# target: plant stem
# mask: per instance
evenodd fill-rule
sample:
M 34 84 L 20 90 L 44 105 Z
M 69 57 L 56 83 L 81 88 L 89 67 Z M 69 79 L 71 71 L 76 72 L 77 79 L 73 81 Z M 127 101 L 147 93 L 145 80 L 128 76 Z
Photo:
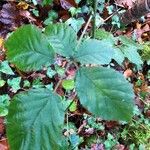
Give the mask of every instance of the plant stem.
M 63 75 L 62 75 L 60 79 L 56 85 L 54 91 L 55 92 L 56 92 L 62 81 L 65 76 L 66 71 L 67 71 L 72 63 L 72 61 L 70 61 L 67 65 Z
M 95 38 L 95 34 L 96 26 L 96 19 L 97 5 L 97 0 L 93 0 L 93 16 L 92 29 L 92 38 Z
M 77 50 L 79 46 L 80 45 L 84 35 L 91 21 L 92 17 L 92 16 L 91 14 L 87 22 L 81 35 L 78 41 L 78 43 L 76 47 Z

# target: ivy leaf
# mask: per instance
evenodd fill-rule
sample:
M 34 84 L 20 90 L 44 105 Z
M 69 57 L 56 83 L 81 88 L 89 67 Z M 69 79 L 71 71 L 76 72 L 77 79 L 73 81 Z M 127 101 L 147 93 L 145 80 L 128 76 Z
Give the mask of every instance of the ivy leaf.
M 75 48 L 77 44 L 77 37 L 75 31 L 70 27 L 65 24 L 54 24 L 56 25 L 50 24 L 52 25 L 47 26 L 45 30 L 45 33 L 49 40 L 49 42 L 53 47 L 56 53 L 57 53 L 63 56 L 68 57 L 72 57 L 74 53 Z
M 108 68 L 97 68 L 99 67 L 87 68 L 84 67 L 80 69 L 79 70 L 76 77 L 76 89 L 81 102 L 85 108 L 86 107 L 87 107 L 89 111 L 90 111 L 97 116 L 101 116 L 103 119 L 112 120 L 117 120 L 128 121 L 130 120 L 133 113 L 133 100 L 134 96 L 132 87 L 131 86 L 120 73 L 117 72 L 112 69 Z
M 85 22 L 83 18 L 80 18 L 76 19 L 73 17 L 71 18 L 69 18 L 66 22 L 66 24 L 71 26 L 76 32 L 77 34 L 79 30 L 80 30 L 82 26 Z
M 30 71 L 37 70 L 41 69 L 43 65 L 48 65 L 54 62 L 54 53 L 53 49 L 50 45 L 48 41 L 45 36 L 41 32 L 38 28 L 32 25 L 25 25 L 16 30 L 8 39 L 5 44 L 5 45 L 7 49 L 7 57 L 9 61 L 13 63 L 21 70 L 26 71 Z
M 75 56 L 75 60 L 78 61 L 83 64 L 109 64 L 114 54 L 114 51 L 112 47 L 107 41 L 102 41 L 104 40 L 100 41 L 95 39 L 90 39 L 85 41 L 84 41 L 79 47 L 78 51 Z
M 13 75 L 14 75 L 14 73 L 10 67 L 8 63 L 8 61 L 2 61 L 4 62 L 0 62 L 0 72 L 2 72 L 6 74 Z
M 10 145 L 10 149 L 13 150 L 28 150 L 33 149 L 40 150 L 44 149 L 51 150 L 66 150 L 65 143 L 63 140 L 64 138 L 61 130 L 64 120 L 64 108 L 59 97 L 51 92 L 50 90 L 42 88 L 38 89 L 32 89 L 27 92 L 23 92 L 19 94 L 18 94 L 13 98 L 9 108 L 9 112 L 7 118 L 7 130 L 8 140 Z
M 13 92 L 18 92 L 16 91 L 20 89 L 20 87 L 21 77 L 15 77 L 17 78 L 10 79 L 9 78 L 7 82 L 8 84 L 12 89 Z

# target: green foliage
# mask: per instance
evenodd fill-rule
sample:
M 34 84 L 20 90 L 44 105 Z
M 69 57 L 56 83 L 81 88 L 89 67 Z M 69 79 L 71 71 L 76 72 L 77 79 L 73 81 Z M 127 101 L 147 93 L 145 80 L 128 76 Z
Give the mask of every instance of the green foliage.
M 108 133 L 107 138 L 107 139 L 104 143 L 106 150 L 111 150 L 117 143 L 117 142 L 114 138 L 110 133 Z
M 75 60 L 78 61 L 83 64 L 109 64 L 114 54 L 114 50 L 113 49 L 109 44 L 107 41 L 101 41 L 94 39 L 88 39 L 90 40 L 86 40 L 80 45 L 78 50 L 75 56 Z
M 89 128 L 93 128 L 94 129 L 103 131 L 105 129 L 104 125 L 101 124 L 103 123 L 97 122 L 97 118 L 92 116 L 87 116 L 89 115 L 84 114 L 84 119 L 87 120 L 87 124 L 86 127 Z
M 72 17 L 70 18 L 66 21 L 67 26 L 68 25 L 70 25 L 77 33 L 81 28 L 82 26 L 85 22 L 83 18 L 80 18 L 76 19 Z
M 150 61 L 150 43 L 148 42 L 149 43 L 145 43 L 142 50 L 142 56 L 143 60 L 145 60 Z
M 54 20 L 58 18 L 58 14 L 54 11 L 52 10 L 48 13 L 48 17 L 44 22 L 45 25 L 50 25 L 48 24 L 53 23 Z
M 32 25 L 23 26 L 16 30 L 8 39 L 5 44 L 7 51 L 7 56 L 8 60 L 21 70 L 27 72 L 40 69 L 44 66 L 50 65 L 55 62 L 55 55 L 58 54 L 64 56 L 69 65 L 76 65 L 77 72 L 75 76 L 75 80 L 64 80 L 62 86 L 67 90 L 71 90 L 75 88 L 80 101 L 83 105 L 85 107 L 95 115 L 110 120 L 119 120 L 128 121 L 131 119 L 133 110 L 133 98 L 134 96 L 132 87 L 121 74 L 113 70 L 113 69 L 95 66 L 96 67 L 90 67 L 90 65 L 109 65 L 112 58 L 115 59 L 116 48 L 114 45 L 115 40 L 111 41 L 106 38 L 101 40 L 91 39 L 81 41 L 77 41 L 77 36 L 74 30 L 70 27 L 64 24 L 52 24 L 45 28 L 44 34 L 40 29 Z M 52 92 L 52 85 L 47 86 L 47 88 L 43 88 L 44 86 L 42 83 L 40 78 L 35 79 L 31 85 L 35 88 L 25 92 L 18 94 L 14 97 L 9 109 L 9 113 L 7 119 L 7 132 L 10 145 L 12 150 L 21 149 L 25 150 L 28 149 L 47 149 L 51 150 L 66 149 L 66 145 L 63 145 L 62 129 L 59 127 L 63 125 L 65 111 L 63 106 L 61 105 L 60 98 Z M 51 70 L 47 68 L 47 76 L 52 77 L 57 72 L 63 79 L 64 75 L 67 72 L 56 66 L 55 67 L 56 72 Z M 79 138 L 77 135 L 73 136 L 72 145 L 79 145 Z M 89 66 L 86 67 L 79 67 L 85 64 Z M 125 46 L 126 43 L 122 40 Z M 75 106 L 71 106 L 75 109 Z
M 0 80 L 0 87 L 3 87 L 5 85 L 6 81 L 1 79 Z
M 132 122 L 124 128 L 123 132 L 121 134 L 122 138 L 129 144 L 135 143 L 136 148 L 137 147 L 141 144 L 143 144 L 147 147 L 149 145 L 148 142 L 149 144 L 150 134 L 150 126 L 140 122 L 138 124 L 138 121 L 134 122 L 134 121 Z
M 136 43 L 132 40 L 124 36 L 119 36 L 119 42 L 120 40 L 122 44 L 123 45 L 119 46 L 119 48 L 123 54 L 124 56 L 124 57 L 128 58 L 131 62 L 135 64 L 139 67 L 141 67 L 139 66 L 143 63 L 142 62 L 141 58 L 138 52 L 138 50 L 142 48 L 139 44 Z
M 44 34 L 42 34 L 41 30 L 36 27 L 32 25 L 25 25 L 27 26 L 23 26 L 16 30 L 10 37 L 5 44 L 8 51 L 7 52 L 7 59 L 11 62 L 15 64 L 20 70 L 27 71 L 38 70 L 42 68 L 44 64 L 45 65 L 48 65 L 54 62 L 53 57 L 54 59 L 54 51 L 52 47 L 50 45 Z
M 42 3 L 42 5 L 48 5 L 52 4 L 53 0 L 43 0 Z
M 8 113 L 8 107 L 10 103 L 10 101 L 9 103 L 10 97 L 6 94 L 4 95 L 0 95 L 0 116 L 6 116 Z
M 10 79 L 9 78 L 7 82 L 10 87 L 11 87 L 13 92 L 18 92 L 16 91 L 20 89 L 20 87 L 21 77 L 17 77 L 17 78 Z
M 62 83 L 63 88 L 67 90 L 72 90 L 74 87 L 74 80 L 70 79 L 68 80 L 63 80 Z
M 61 100 L 59 96 L 46 89 L 42 88 L 37 88 L 39 89 L 32 89 L 26 92 L 21 92 L 23 93 L 18 94 L 14 97 L 13 98 L 9 108 L 9 113 L 7 117 L 7 133 L 11 150 L 17 150 L 21 149 L 24 150 L 34 149 L 39 150 L 43 149 L 54 150 L 64 149 L 65 150 L 65 144 L 64 139 L 62 135 L 62 127 L 64 120 L 64 109 L 65 109 L 61 102 Z
M 82 67 L 84 68 L 79 69 L 76 79 L 76 89 L 81 102 L 84 106 L 88 108 L 91 112 L 97 116 L 102 116 L 104 119 L 109 120 L 124 120 L 129 121 L 132 115 L 133 104 L 133 100 L 134 95 L 132 91 L 132 88 L 122 75 L 118 73 L 111 69 L 105 68 L 100 68 L 96 67 L 88 68 Z
M 10 67 L 8 63 L 8 61 L 2 61 L 4 62 L 0 62 L 0 72 L 11 75 L 14 75 L 14 73 Z
M 138 50 L 142 48 L 142 46 L 136 43 L 132 40 L 124 36 L 115 37 L 110 33 L 100 29 L 98 30 L 96 30 L 96 38 L 103 41 L 104 40 L 108 42 L 109 42 L 109 43 L 114 49 L 115 56 L 114 54 L 113 58 L 118 62 L 119 65 L 120 63 L 120 66 L 125 59 L 126 58 L 133 63 L 139 67 L 140 67 L 141 63 L 142 65 L 142 60 L 138 52 Z M 117 45 L 117 42 L 121 42 L 121 44 L 119 45 Z
M 71 29 L 73 28 L 66 26 L 68 25 L 62 24 L 58 24 L 54 25 L 52 24 L 48 26 L 47 26 L 45 30 L 45 34 L 47 35 L 49 42 L 53 47 L 56 53 L 57 53 L 63 56 L 68 57 L 72 57 L 75 51 L 75 48 L 77 44 L 77 38 L 76 34 L 74 30 Z
M 69 111 L 72 112 L 76 111 L 77 109 L 77 103 L 75 101 L 71 101 L 71 105 L 69 107 Z

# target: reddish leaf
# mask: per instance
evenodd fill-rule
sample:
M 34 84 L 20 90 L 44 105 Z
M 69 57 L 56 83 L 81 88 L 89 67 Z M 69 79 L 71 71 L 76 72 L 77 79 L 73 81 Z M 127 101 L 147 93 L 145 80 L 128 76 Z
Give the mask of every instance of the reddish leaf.
M 62 8 L 64 8 L 66 10 L 70 9 L 72 6 L 70 3 L 65 0 L 60 0 L 60 1 Z
M 0 150 L 9 150 L 8 142 L 7 142 L 6 138 L 4 138 L 0 140 Z
M 94 144 L 91 146 L 91 150 L 105 150 L 104 147 L 104 145 L 102 144 Z

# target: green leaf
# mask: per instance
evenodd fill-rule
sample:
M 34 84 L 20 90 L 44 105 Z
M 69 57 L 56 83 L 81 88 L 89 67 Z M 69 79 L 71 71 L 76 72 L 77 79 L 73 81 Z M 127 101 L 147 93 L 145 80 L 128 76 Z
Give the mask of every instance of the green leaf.
M 63 80 L 62 83 L 63 88 L 67 90 L 72 90 L 74 87 L 74 80 L 70 79 L 66 79 L 68 80 Z
M 41 77 L 37 77 L 37 78 L 33 80 L 32 85 L 33 88 L 40 88 L 44 87 L 44 85 L 42 81 L 42 78 Z
M 30 81 L 26 80 L 24 80 L 23 83 L 23 87 L 26 87 L 24 88 L 29 87 L 31 86 L 31 85 Z
M 56 71 L 51 69 L 49 66 L 47 69 L 46 75 L 50 78 L 52 78 L 56 73 Z
M 73 18 L 69 18 L 66 22 L 66 24 L 71 26 L 76 32 L 76 33 L 80 30 L 82 26 L 85 22 L 83 18 L 78 18 L 78 19 L 71 17 Z
M 142 59 L 145 60 L 150 61 L 150 42 L 145 42 L 147 43 L 144 43 L 142 51 Z
M 6 94 L 2 95 L 0 95 L 0 116 L 6 116 L 8 113 L 8 107 L 10 103 L 10 101 L 9 103 L 10 97 Z
M 0 80 L 0 87 L 3 87 L 5 85 L 6 81 L 1 79 Z
M 70 105 L 69 110 L 71 112 L 73 112 L 77 110 L 77 103 L 74 101 L 72 102 L 72 99 L 70 103 L 73 103 Z
M 45 35 L 42 34 L 40 29 L 32 25 L 25 25 L 16 30 L 8 39 L 5 44 L 5 45 L 7 49 L 7 56 L 8 60 L 16 65 L 20 70 L 27 71 L 38 70 L 42 68 L 44 64 L 45 65 L 48 65 L 54 62 L 54 53 L 53 49 L 50 45 Z
M 112 58 L 113 58 L 114 52 L 113 48 L 112 47 L 109 43 L 110 42 L 105 41 L 101 41 L 94 39 L 90 39 L 85 41 L 79 46 L 79 47 L 78 51 L 75 56 L 75 60 L 78 61 L 83 64 L 109 64 Z
M 103 29 L 97 29 L 95 32 L 95 38 L 99 40 L 103 40 L 104 39 L 108 40 L 115 41 L 115 40 L 114 36 L 110 33 L 108 32 Z
M 8 61 L 2 61 L 4 62 L 0 62 L 0 72 L 2 72 L 6 74 L 13 75 L 14 75 L 14 73 L 10 67 L 8 63 Z
M 53 0 L 43 0 L 42 5 L 48 5 L 52 4 Z
M 47 89 L 42 88 L 40 89 L 32 89 L 27 92 L 23 92 L 19 94 L 18 94 L 13 98 L 9 108 L 9 112 L 7 118 L 7 134 L 10 147 L 11 150 L 62 150 L 66 150 L 65 143 L 63 140 L 64 138 L 62 134 L 62 127 L 64 120 L 64 108 L 61 102 L 61 101 L 60 97 L 54 94 L 49 90 Z
M 141 57 L 137 51 L 137 47 L 131 46 L 124 46 L 120 47 L 121 52 L 123 53 L 124 57 L 128 58 L 128 60 L 129 60 L 133 63 L 140 67 L 140 66 L 142 63 Z
M 47 26 L 45 30 L 45 33 L 49 40 L 49 42 L 53 47 L 55 51 L 55 52 L 63 56 L 68 57 L 72 57 L 74 53 L 75 48 L 77 44 L 77 37 L 75 31 L 70 27 L 65 24 L 52 24 L 48 26 Z
M 141 57 L 138 52 L 139 49 L 142 48 L 141 45 L 138 44 L 132 40 L 124 36 L 119 36 L 119 39 L 122 43 L 122 45 L 118 47 L 122 53 L 123 53 L 124 57 L 128 58 L 131 62 L 135 64 L 136 64 L 139 68 L 142 63 L 142 61 Z
M 9 78 L 7 82 L 8 84 L 11 88 L 12 88 L 13 92 L 18 92 L 16 91 L 20 89 L 20 87 L 21 77 L 15 77 L 17 78 L 10 79 Z
M 133 113 L 133 100 L 134 96 L 132 87 L 131 86 L 120 73 L 117 72 L 112 69 L 108 68 L 97 68 L 99 67 L 87 68 L 84 67 L 80 69 L 79 70 L 76 77 L 76 89 L 81 102 L 85 108 L 86 107 L 87 107 L 89 111 L 90 111 L 97 116 L 101 116 L 103 119 L 112 120 L 117 120 L 128 121 L 130 120 Z

